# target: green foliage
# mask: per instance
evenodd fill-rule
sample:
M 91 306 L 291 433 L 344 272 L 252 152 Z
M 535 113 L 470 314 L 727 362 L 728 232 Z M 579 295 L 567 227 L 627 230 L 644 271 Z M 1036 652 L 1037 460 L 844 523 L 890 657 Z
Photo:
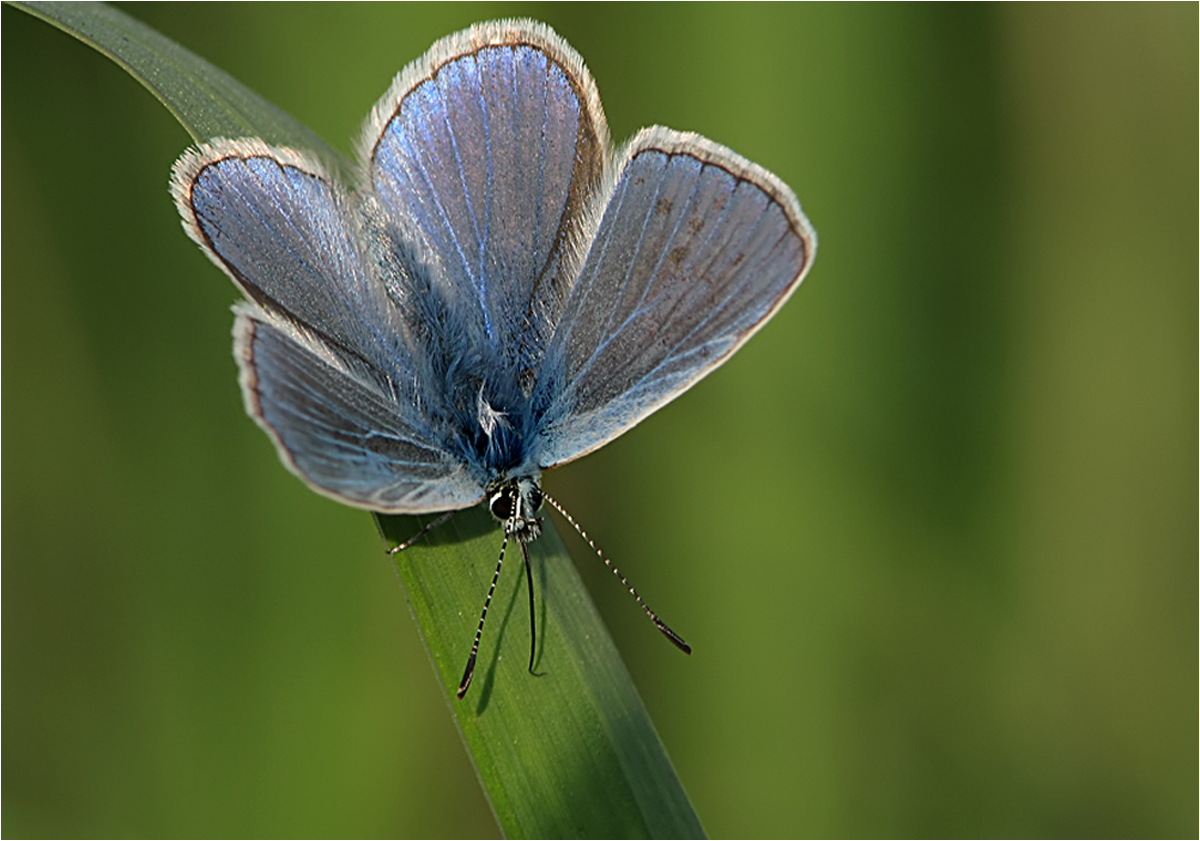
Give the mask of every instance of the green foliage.
M 724 368 L 610 446 L 545 476 L 547 485 L 696 652 L 685 658 L 656 634 L 610 575 L 562 532 L 707 831 L 719 837 L 1195 837 L 1197 833 L 1197 202 L 1198 7 L 1194 4 L 144 4 L 122 8 L 250 85 L 343 151 L 395 73 L 436 39 L 481 19 L 527 14 L 552 24 L 589 62 L 617 141 L 652 123 L 704 133 L 772 170 L 794 188 L 821 235 L 821 259 L 794 299 Z M 499 831 L 378 537 L 362 514 L 314 495 L 281 468 L 272 446 L 243 413 L 228 338 L 235 290 L 181 233 L 164 178 L 189 134 L 110 60 L 20 10 L 0 7 L 3 24 L 3 505 L 3 831 L 14 837 L 482 837 Z M 523 575 L 505 561 L 509 628 L 486 636 L 526 690 L 550 679 L 529 676 Z M 456 681 L 471 638 L 449 642 L 447 681 Z M 490 576 L 497 538 L 461 561 Z M 483 591 L 458 604 L 464 627 L 475 622 Z

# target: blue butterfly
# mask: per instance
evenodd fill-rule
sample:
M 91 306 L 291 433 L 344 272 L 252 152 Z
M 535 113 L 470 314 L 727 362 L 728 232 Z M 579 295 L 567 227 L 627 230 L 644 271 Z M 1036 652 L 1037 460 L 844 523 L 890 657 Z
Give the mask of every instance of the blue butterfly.
M 542 503 L 567 513 L 541 490 L 541 472 L 588 454 L 631 428 L 722 364 L 784 304 L 813 264 L 817 238 L 791 190 L 774 175 L 705 137 L 658 127 L 644 129 L 614 152 L 595 84 L 578 54 L 545 24 L 517 20 L 485 23 L 443 39 L 401 73 L 369 115 L 359 146 L 361 181 L 352 190 L 337 181 L 315 156 L 252 139 L 218 140 L 188 150 L 173 167 L 171 189 L 188 234 L 246 296 L 235 309 L 234 348 L 246 410 L 271 438 L 284 465 L 314 490 L 345 504 L 383 513 L 446 514 L 483 502 L 504 528 L 504 542 L 458 695 L 469 687 L 487 610 L 510 538 L 523 548 L 540 534 Z M 676 646 L 691 650 L 629 587 L 643 609 Z

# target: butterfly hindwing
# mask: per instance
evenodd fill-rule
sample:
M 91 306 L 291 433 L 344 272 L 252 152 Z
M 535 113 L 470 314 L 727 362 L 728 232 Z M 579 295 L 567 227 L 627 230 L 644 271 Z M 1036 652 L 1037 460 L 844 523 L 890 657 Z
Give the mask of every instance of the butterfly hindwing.
M 814 257 L 816 238 L 791 191 L 774 176 L 718 144 L 698 136 L 655 128 L 641 131 L 626 147 L 609 200 L 543 363 L 534 400 L 535 415 L 539 416 L 541 465 L 546 468 L 577 458 L 613 439 L 680 394 L 727 359 L 778 309 L 802 279 Z
M 235 328 L 235 352 L 246 409 L 273 439 L 284 463 L 315 490 L 342 502 L 380 512 L 413 513 L 458 509 L 480 501 L 484 485 L 464 464 L 445 450 L 428 442 L 433 436 L 428 428 L 407 424 L 398 408 L 411 399 L 410 394 L 390 393 L 374 372 L 353 356 L 338 351 L 316 337 L 253 306 L 239 304 Z

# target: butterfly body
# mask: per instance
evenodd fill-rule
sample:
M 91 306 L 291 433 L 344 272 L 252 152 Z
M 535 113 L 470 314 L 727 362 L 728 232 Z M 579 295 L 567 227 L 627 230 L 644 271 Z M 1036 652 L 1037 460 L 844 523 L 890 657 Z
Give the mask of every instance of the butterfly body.
M 658 127 L 645 129 L 614 151 L 595 84 L 577 53 L 547 27 L 530 21 L 497 21 L 445 38 L 402 72 L 368 117 L 359 146 L 360 182 L 343 185 L 312 155 L 250 139 L 216 140 L 188 151 L 174 166 L 171 189 L 188 233 L 246 296 L 235 308 L 234 349 L 246 410 L 271 438 L 283 463 L 313 489 L 343 503 L 383 513 L 445 513 L 483 502 L 521 547 L 540 533 L 541 471 L 581 457 L 620 435 L 722 364 L 784 304 L 811 266 L 817 239 L 791 190 L 772 174 L 705 137 Z M 651 614 L 659 628 L 687 648 Z

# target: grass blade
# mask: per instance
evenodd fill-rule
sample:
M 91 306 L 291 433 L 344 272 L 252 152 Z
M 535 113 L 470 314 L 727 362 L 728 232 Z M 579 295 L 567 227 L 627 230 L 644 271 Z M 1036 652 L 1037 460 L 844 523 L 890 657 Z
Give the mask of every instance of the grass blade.
M 218 137 L 260 137 L 268 142 L 312 151 L 340 172 L 346 172 L 346 159 L 306 126 L 223 71 L 148 26 L 117 9 L 100 2 L 16 2 L 11 4 L 45 21 L 84 42 L 117 63 L 161 101 L 198 143 Z
M 485 510 L 477 508 L 460 513 L 417 544 L 397 556 L 397 567 L 435 667 L 501 827 L 509 837 L 701 837 L 703 832 L 630 677 L 554 528 L 529 545 L 537 598 L 538 645 L 533 676 L 528 672 L 528 611 L 520 555 L 510 549 L 484 634 L 475 681 L 463 702 L 454 699 L 501 540 L 501 533 Z M 380 527 L 391 546 L 412 536 L 422 525 L 418 518 L 377 516 Z M 648 630 L 648 644 L 664 643 Z

